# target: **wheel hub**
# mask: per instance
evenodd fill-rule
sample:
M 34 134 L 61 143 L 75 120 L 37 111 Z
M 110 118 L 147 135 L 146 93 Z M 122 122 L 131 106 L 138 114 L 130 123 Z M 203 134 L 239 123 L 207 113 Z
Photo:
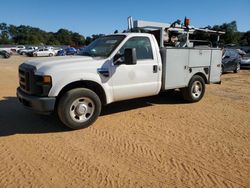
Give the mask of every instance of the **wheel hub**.
M 95 105 L 92 99 L 87 97 L 81 97 L 79 98 L 78 98 L 71 104 L 69 112 L 72 119 L 74 121 L 78 123 L 85 122 L 89 120 L 92 116 L 94 113 L 95 109 Z
M 84 115 L 85 114 L 87 110 L 87 106 L 84 104 L 78 104 L 75 110 L 75 112 L 79 115 Z
M 194 90 L 194 91 L 196 94 L 199 90 L 199 86 L 197 85 L 195 85 Z
M 200 97 L 200 96 L 202 92 L 202 86 L 200 82 L 198 81 L 197 81 L 193 83 L 192 90 L 192 94 L 194 98 L 196 98 Z

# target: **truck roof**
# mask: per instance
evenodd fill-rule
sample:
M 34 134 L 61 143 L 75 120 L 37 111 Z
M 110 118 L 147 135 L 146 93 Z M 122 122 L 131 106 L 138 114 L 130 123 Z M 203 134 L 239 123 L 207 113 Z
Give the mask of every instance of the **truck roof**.
M 153 34 L 147 33 L 142 33 L 130 32 L 126 32 L 124 33 L 120 33 L 110 34 L 107 36 L 114 35 L 122 35 L 126 36 L 130 35 L 137 36 L 150 36 Z

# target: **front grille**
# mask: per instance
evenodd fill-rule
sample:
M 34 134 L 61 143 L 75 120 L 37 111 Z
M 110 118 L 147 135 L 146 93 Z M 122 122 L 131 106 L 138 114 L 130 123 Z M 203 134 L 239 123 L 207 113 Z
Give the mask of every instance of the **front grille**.
M 34 67 L 30 65 L 25 64 L 21 64 L 19 67 L 19 83 L 20 87 L 23 91 L 27 93 L 32 94 L 34 93 L 35 85 L 35 77 L 34 75 L 35 67 Z
M 19 84 L 22 91 L 28 94 L 36 96 L 48 96 L 48 94 L 52 86 L 52 84 L 46 84 L 42 83 L 42 81 L 41 76 L 35 75 L 35 70 L 37 69 L 33 66 L 26 64 L 21 64 L 19 67 Z

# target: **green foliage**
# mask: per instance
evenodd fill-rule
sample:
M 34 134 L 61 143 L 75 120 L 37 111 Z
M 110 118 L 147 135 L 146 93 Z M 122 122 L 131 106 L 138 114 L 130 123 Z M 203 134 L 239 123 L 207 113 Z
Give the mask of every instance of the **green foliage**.
M 236 21 L 233 21 L 229 23 L 225 23 L 219 26 L 217 25 L 212 28 L 215 30 L 220 30 L 226 32 L 226 34 L 221 37 L 223 38 L 221 38 L 224 43 L 227 44 L 231 43 L 235 44 L 239 44 L 240 36 L 240 35 L 237 29 L 237 25 Z
M 247 33 L 242 32 L 238 32 L 237 28 L 237 24 L 236 21 L 233 21 L 229 23 L 224 23 L 221 25 L 216 25 L 212 27 L 211 26 L 207 26 L 206 28 L 218 31 L 222 31 L 226 32 L 224 36 L 223 34 L 220 39 L 220 42 L 226 44 L 245 45 L 249 45 L 250 47 L 250 31 L 246 32 Z M 217 43 L 217 36 L 213 35 L 210 35 L 206 33 L 200 33 L 198 32 L 195 37 L 195 39 L 200 40 L 205 40 L 209 39 L 214 45 Z
M 21 44 L 42 45 L 40 44 L 49 45 L 63 45 L 82 46 L 87 45 L 97 38 L 103 36 L 103 34 L 96 34 L 85 38 L 84 36 L 76 32 L 73 32 L 66 29 L 60 29 L 56 32 L 47 32 L 35 27 L 27 26 L 23 25 L 17 26 L 13 25 L 9 25 L 5 23 L 0 23 L 0 44 Z M 221 41 L 225 44 L 248 45 L 250 46 L 250 31 L 246 32 L 238 32 L 237 25 L 236 21 L 233 21 L 229 23 L 224 23 L 221 25 L 209 26 L 206 28 L 220 31 L 224 31 L 227 33 L 221 36 Z M 213 44 L 216 44 L 217 40 L 216 36 L 197 32 L 193 39 L 201 40 L 205 40 L 209 39 Z
M 250 31 L 248 31 L 244 33 L 241 33 L 241 37 L 240 42 L 241 45 L 250 45 Z
M 29 26 L 22 25 L 18 26 L 12 25 L 8 25 L 5 23 L 0 23 L 0 44 L 20 44 L 27 45 L 25 44 L 40 45 L 42 44 L 47 45 L 66 45 L 81 46 L 85 45 L 85 37 L 82 35 L 78 33 L 70 31 L 66 29 L 60 29 L 56 32 L 48 32 L 41 30 L 41 29 Z M 91 40 L 92 42 L 92 37 Z

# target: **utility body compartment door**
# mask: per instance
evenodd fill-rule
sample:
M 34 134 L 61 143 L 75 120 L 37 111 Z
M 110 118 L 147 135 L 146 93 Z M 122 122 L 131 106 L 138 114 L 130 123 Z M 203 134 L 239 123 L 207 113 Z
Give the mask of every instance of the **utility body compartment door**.
M 211 49 L 194 48 L 193 49 L 189 49 L 189 67 L 193 68 L 194 67 L 208 67 L 210 66 L 211 50 Z
M 171 48 L 164 49 L 164 47 L 161 51 L 163 67 L 163 80 L 162 89 L 164 90 L 184 87 L 187 83 L 187 77 L 189 73 L 188 67 L 189 59 L 189 49 Z
M 221 62 L 221 49 L 211 48 L 208 49 L 204 48 L 162 48 L 161 51 L 162 60 L 163 68 L 163 79 L 162 90 L 166 90 L 171 89 L 187 87 L 192 76 L 198 73 L 202 73 L 207 79 L 209 83 L 216 83 L 220 82 L 221 68 L 220 66 Z
M 222 57 L 222 51 L 219 49 L 214 49 L 216 50 L 212 50 L 211 61 L 210 69 L 209 82 L 212 83 L 220 83 L 221 81 L 221 73 L 222 69 L 221 71 Z

